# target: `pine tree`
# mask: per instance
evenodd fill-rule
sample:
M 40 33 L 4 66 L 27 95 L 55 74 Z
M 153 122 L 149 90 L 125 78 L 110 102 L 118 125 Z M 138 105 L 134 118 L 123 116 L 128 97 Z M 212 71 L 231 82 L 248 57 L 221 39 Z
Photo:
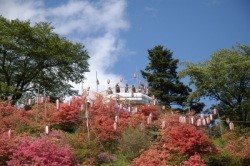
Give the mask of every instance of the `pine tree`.
M 148 58 L 150 62 L 149 63 L 147 67 L 146 65 L 145 71 L 141 71 L 143 77 L 147 80 L 149 87 L 151 93 L 159 100 L 160 100 L 160 103 L 170 106 L 172 104 L 183 105 L 183 103 L 186 99 L 188 94 L 191 89 L 183 84 L 179 79 L 177 73 L 177 65 L 179 61 L 177 59 L 173 59 L 172 56 L 173 53 L 169 50 L 160 45 L 156 46 L 152 49 L 148 50 Z

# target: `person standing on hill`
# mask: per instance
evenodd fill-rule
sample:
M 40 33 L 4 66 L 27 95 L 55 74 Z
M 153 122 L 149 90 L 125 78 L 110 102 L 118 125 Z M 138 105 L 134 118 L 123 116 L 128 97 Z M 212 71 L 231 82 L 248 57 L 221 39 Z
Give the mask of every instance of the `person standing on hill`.
M 120 87 L 118 83 L 117 83 L 115 87 L 116 93 L 120 93 Z
M 126 84 L 125 89 L 125 93 L 128 93 L 129 89 L 128 84 Z
M 132 85 L 132 93 L 135 93 L 136 91 L 135 87 L 136 86 Z

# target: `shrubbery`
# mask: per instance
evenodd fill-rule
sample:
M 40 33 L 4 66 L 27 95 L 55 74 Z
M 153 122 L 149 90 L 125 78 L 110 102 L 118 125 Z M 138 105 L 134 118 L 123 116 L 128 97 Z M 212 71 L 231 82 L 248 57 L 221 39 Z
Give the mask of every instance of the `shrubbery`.
M 93 106 L 86 105 L 83 99 L 79 98 L 75 98 L 71 101 L 71 105 L 61 103 L 60 109 L 56 110 L 55 103 L 46 103 L 46 113 L 42 104 L 31 106 L 31 110 L 25 111 L 16 109 L 7 103 L 0 101 L 0 165 L 20 165 L 20 163 L 30 165 L 62 165 L 150 165 L 216 165 L 220 166 L 241 165 L 249 165 L 250 152 L 249 147 L 249 134 L 246 128 L 229 132 L 225 132 L 221 137 L 212 135 L 214 144 L 204 132 L 205 128 L 200 128 L 187 124 L 179 124 L 179 114 L 171 114 L 170 111 L 161 112 L 161 109 L 155 106 L 137 106 L 137 112 L 129 113 L 123 108 L 119 107 L 115 101 L 108 103 L 104 103 L 101 97 L 95 101 Z M 89 115 L 88 119 L 89 121 L 87 128 L 85 113 L 87 107 Z M 51 128 L 49 134 L 44 133 L 46 124 Z M 146 121 L 151 114 L 152 116 L 151 122 Z M 11 135 L 7 134 L 9 129 L 11 129 Z M 114 121 L 118 125 L 114 128 Z
M 59 146 L 47 140 L 43 139 L 36 139 L 34 140 L 26 138 L 21 141 L 17 147 L 13 152 L 14 153 L 10 156 L 11 160 L 6 162 L 9 166 L 26 165 L 30 165 L 53 166 L 62 165 L 73 166 L 74 164 L 73 157 L 71 151 L 68 147 L 65 147 Z
M 140 129 L 134 128 L 127 128 L 122 135 L 121 139 L 119 141 L 119 149 L 122 155 L 123 154 L 128 159 L 130 160 L 138 156 L 142 150 L 146 150 L 149 148 L 151 139 L 149 135 L 148 135 L 143 131 L 138 130 Z
M 190 158 L 186 161 L 184 162 L 184 166 L 206 166 L 206 165 L 203 160 L 202 160 L 200 155 L 192 155 L 194 156 L 190 156 Z

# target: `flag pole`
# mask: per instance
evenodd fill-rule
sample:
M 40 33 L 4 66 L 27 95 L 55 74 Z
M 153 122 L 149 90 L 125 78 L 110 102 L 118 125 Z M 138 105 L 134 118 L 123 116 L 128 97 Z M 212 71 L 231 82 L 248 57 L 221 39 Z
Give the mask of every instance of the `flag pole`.
M 137 87 L 139 90 L 139 79 L 138 81 L 139 77 L 138 79 L 139 76 L 137 72 L 137 65 L 136 68 L 136 73 L 137 77 L 136 78 Z
M 99 81 L 97 77 L 97 70 L 96 73 L 96 80 L 97 90 L 97 94 L 98 92 L 98 87 Z

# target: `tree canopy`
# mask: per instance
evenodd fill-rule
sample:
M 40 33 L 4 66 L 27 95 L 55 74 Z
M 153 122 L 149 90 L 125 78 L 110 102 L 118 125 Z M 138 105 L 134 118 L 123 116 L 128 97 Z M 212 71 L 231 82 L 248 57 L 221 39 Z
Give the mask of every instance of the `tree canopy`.
M 232 118 L 236 120 L 249 120 L 250 106 L 250 47 L 243 45 L 237 45 L 231 49 L 221 49 L 217 51 L 211 56 L 211 60 L 199 64 L 187 63 L 186 68 L 180 73 L 182 77 L 186 76 L 190 76 L 190 84 L 195 85 L 196 89 L 189 97 L 190 100 L 193 99 L 199 100 L 202 97 L 208 97 L 217 101 L 220 108 L 221 108 L 220 113 Z
M 148 54 L 149 64 L 146 66 L 145 71 L 141 71 L 142 75 L 147 81 L 148 82 L 151 93 L 158 99 L 159 99 L 161 103 L 169 106 L 172 104 L 183 105 L 184 101 L 186 101 L 186 97 L 188 96 L 190 89 L 181 82 L 178 77 L 177 72 L 177 67 L 178 61 L 179 60 L 171 58 L 173 53 L 169 50 L 160 45 L 156 46 L 152 49 L 148 50 Z
M 78 43 L 74 43 L 63 37 L 61 37 L 53 31 L 54 28 L 49 23 L 43 22 L 36 23 L 33 27 L 29 21 L 9 20 L 0 16 L 0 63 L 0 98 L 5 99 L 9 96 L 11 96 L 14 102 L 21 98 L 23 94 L 33 92 L 38 89 L 42 90 L 46 89 L 46 94 L 63 98 L 66 95 L 72 95 L 77 93 L 69 82 L 79 83 L 85 79 L 84 73 L 88 71 L 88 62 L 89 56 L 83 44 Z

